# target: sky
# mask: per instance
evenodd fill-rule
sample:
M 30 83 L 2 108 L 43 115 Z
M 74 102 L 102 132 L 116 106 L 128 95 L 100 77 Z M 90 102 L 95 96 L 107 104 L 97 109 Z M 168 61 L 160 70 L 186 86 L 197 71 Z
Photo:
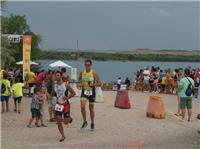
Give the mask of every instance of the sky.
M 104 1 L 98 2 L 93 1 L 83 2 L 72 2 L 66 1 L 54 2 L 56 1 L 30 2 L 8 1 L 2 15 L 7 16 L 12 13 L 19 15 L 26 15 L 27 23 L 29 24 L 32 31 L 42 36 L 42 42 L 40 45 L 42 49 L 53 49 L 57 48 L 74 49 L 78 48 L 77 47 L 76 43 L 78 39 L 80 50 L 129 50 L 138 48 L 161 49 L 175 49 L 200 50 L 199 25 L 199 2 L 195 1 L 191 2 L 187 1 L 183 2 L 165 1 L 166 2 L 158 1 L 144 1 L 140 2 L 136 1 L 129 1 L 125 2 L 121 1 L 114 2 L 112 1 L 108 2 Z

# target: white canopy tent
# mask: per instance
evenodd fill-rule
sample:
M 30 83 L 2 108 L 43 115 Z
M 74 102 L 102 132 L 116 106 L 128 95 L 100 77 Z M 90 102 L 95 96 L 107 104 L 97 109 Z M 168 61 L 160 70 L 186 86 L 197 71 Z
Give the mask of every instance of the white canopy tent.
M 31 60 L 30 65 L 40 65 L 38 63 L 32 61 Z M 23 65 L 23 61 L 18 61 L 20 62 L 16 62 L 17 65 Z
M 64 67 L 71 68 L 73 67 L 69 65 L 59 60 L 53 63 L 49 64 L 50 67 Z

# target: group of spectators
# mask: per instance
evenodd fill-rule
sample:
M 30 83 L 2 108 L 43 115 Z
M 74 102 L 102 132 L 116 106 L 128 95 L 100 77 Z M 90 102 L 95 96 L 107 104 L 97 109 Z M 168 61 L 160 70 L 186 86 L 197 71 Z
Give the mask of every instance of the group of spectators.
M 24 93 L 27 93 L 28 96 L 32 98 L 30 106 L 31 116 L 27 126 L 28 128 L 32 128 L 32 123 L 35 119 L 35 124 L 34 122 L 35 127 L 46 127 L 48 126 L 44 124 L 43 118 L 44 112 L 44 106 L 45 100 L 47 100 L 50 119 L 48 120 L 51 122 L 56 122 L 57 119 L 57 123 L 61 128 L 60 121 L 56 118 L 56 114 L 55 107 L 58 102 L 56 91 L 55 81 L 56 82 L 58 82 L 57 75 L 60 74 L 60 77 L 63 82 L 66 82 L 63 84 L 69 84 L 70 78 L 68 74 L 66 72 L 66 68 L 62 68 L 61 71 L 58 71 L 50 70 L 46 73 L 43 69 L 39 73 L 31 71 L 23 76 L 23 72 L 19 69 L 14 70 L 5 68 L 0 70 L 1 82 L 1 103 L 2 109 L 1 113 L 9 112 L 10 111 L 9 104 L 10 100 L 8 100 L 13 98 L 14 102 L 14 112 L 18 112 L 20 115 L 21 111 L 21 103 Z M 67 89 L 65 93 L 64 91 L 65 96 L 71 96 L 71 94 L 67 95 Z M 71 93 L 73 91 L 73 97 L 74 95 L 74 91 L 72 89 Z M 72 119 L 69 121 L 72 122 Z M 64 139 L 62 138 L 61 142 Z
M 174 115 L 179 117 L 180 116 L 184 121 L 186 113 L 187 110 L 187 119 L 188 123 L 191 119 L 192 111 L 192 98 L 193 96 L 197 97 L 197 100 L 199 104 L 200 102 L 200 68 L 192 69 L 190 66 L 183 69 L 184 68 L 173 69 L 175 70 L 168 69 L 164 70 L 164 71 L 158 67 L 156 67 L 152 66 L 150 70 L 147 66 L 136 73 L 135 89 L 140 90 L 145 92 L 162 93 L 173 94 L 177 94 L 177 111 Z M 196 118 L 200 120 L 200 114 L 198 114 Z M 197 131 L 200 133 L 200 130 Z
M 126 89 L 128 90 L 131 84 L 131 82 L 129 78 L 127 76 L 124 82 L 122 82 L 121 77 L 118 77 L 116 85 L 117 85 L 117 90 L 120 90 L 121 88 L 122 83 L 123 84 L 126 85 Z
M 147 67 L 144 67 L 144 69 L 142 69 L 136 72 L 135 77 L 135 90 L 137 90 L 145 92 L 162 93 L 173 94 L 177 94 L 178 90 L 178 84 L 181 79 L 184 75 L 184 68 L 166 69 L 165 70 L 161 69 L 158 67 L 152 66 L 151 68 Z M 192 69 L 192 67 L 188 66 L 187 68 L 189 69 L 190 73 L 189 77 L 193 79 L 195 84 L 195 87 L 198 87 L 200 78 L 200 68 L 196 69 Z

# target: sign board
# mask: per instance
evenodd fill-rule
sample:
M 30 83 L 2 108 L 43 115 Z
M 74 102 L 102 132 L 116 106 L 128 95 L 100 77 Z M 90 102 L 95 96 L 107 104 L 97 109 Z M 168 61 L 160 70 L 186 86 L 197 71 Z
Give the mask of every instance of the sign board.
M 20 43 L 21 37 L 23 36 L 19 35 L 8 35 L 8 42 L 13 43 Z

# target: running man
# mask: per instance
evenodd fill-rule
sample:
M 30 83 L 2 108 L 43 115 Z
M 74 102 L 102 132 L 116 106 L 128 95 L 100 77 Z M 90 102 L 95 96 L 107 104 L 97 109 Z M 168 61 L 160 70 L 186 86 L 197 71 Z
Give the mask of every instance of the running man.
M 95 87 L 101 86 L 101 82 L 99 77 L 97 73 L 93 70 L 91 69 L 92 63 L 92 61 L 88 59 L 86 60 L 85 61 L 85 69 L 84 71 L 80 73 L 79 79 L 80 85 L 81 83 L 82 90 L 80 102 L 81 106 L 81 110 L 83 121 L 83 125 L 82 123 L 81 129 L 82 129 L 86 128 L 88 124 L 86 118 L 86 104 L 88 100 L 89 102 L 89 107 L 91 122 L 91 131 L 94 131 L 95 126 L 94 123 L 94 118 L 95 114 L 94 110 L 95 94 Z
M 67 124 L 72 122 L 72 119 L 70 115 L 70 106 L 69 99 L 76 95 L 75 94 L 74 90 L 70 87 L 70 85 L 64 82 L 63 83 L 62 77 L 62 73 L 59 71 L 57 71 L 56 74 L 56 84 L 54 86 L 55 93 L 56 95 L 56 99 L 57 103 L 55 107 L 55 112 L 58 128 L 59 131 L 61 135 L 61 139 L 59 141 L 61 142 L 65 140 L 65 137 L 62 122 L 62 114 L 64 117 L 64 124 Z

